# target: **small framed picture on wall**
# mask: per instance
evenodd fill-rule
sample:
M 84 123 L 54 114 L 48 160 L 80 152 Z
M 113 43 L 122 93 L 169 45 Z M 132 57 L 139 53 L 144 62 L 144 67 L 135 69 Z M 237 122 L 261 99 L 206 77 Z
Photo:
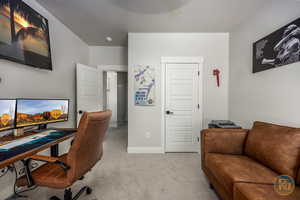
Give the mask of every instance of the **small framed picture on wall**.
M 150 66 L 147 66 L 139 65 L 134 68 L 134 97 L 135 105 L 138 106 L 154 106 L 156 101 L 155 89 L 156 87 L 155 72 L 155 68 Z

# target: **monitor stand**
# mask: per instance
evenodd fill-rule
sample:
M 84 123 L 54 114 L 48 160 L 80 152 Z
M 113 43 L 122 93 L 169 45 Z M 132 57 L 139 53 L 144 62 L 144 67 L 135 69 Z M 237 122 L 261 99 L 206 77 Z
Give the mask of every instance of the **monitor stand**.
M 42 131 L 47 129 L 47 124 L 42 124 L 38 125 L 38 130 Z
M 47 130 L 47 124 L 42 124 L 38 125 L 38 128 L 34 130 L 31 130 L 28 132 L 39 133 Z

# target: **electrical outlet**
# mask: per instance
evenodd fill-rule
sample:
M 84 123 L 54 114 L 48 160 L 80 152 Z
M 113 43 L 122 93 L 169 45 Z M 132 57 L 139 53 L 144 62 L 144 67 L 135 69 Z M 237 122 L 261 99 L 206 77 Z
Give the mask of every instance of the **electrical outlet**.
M 148 139 L 151 137 L 151 133 L 150 132 L 146 132 L 145 137 L 146 135 L 147 140 Z

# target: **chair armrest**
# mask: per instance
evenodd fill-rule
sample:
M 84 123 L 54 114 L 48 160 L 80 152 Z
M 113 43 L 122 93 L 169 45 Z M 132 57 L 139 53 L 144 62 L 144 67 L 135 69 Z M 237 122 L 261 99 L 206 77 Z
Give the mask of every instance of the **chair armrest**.
M 56 157 L 52 157 L 40 155 L 34 155 L 28 158 L 33 160 L 45 162 L 57 164 L 66 171 L 70 169 L 70 166 L 69 166 L 65 163 L 59 160 L 60 159 Z
M 243 129 L 206 129 L 202 131 L 201 132 L 201 145 L 202 163 L 203 165 L 205 159 L 205 155 L 208 153 L 220 153 L 225 154 L 242 155 L 245 141 L 246 138 L 249 130 Z
M 34 155 L 29 158 L 33 160 L 48 162 L 51 163 L 54 163 L 59 160 L 57 157 L 52 157 L 40 155 Z

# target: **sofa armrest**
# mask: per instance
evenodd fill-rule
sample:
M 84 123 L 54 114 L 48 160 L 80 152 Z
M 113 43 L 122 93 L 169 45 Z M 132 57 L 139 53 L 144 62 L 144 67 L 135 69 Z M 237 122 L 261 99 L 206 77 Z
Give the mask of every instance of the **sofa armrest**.
M 246 138 L 249 130 L 243 129 L 206 129 L 201 131 L 201 146 L 202 164 L 203 164 L 205 159 L 205 155 L 208 153 L 220 153 L 225 154 L 242 155 L 245 141 Z

